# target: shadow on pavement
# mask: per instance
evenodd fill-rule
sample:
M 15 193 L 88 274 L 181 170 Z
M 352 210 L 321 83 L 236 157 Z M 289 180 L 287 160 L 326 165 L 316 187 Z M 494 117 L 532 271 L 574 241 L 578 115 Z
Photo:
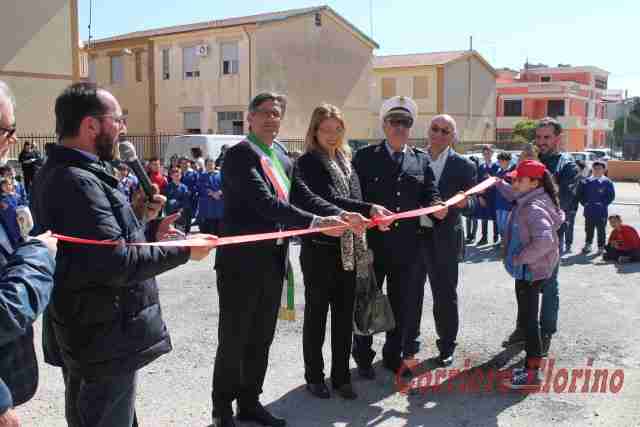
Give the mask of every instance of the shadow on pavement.
M 489 245 L 480 247 L 467 245 L 465 249 L 464 263 L 480 263 L 490 261 L 499 261 L 501 258 L 501 252 L 500 245 Z
M 326 400 L 314 398 L 301 385 L 267 406 L 269 410 L 286 418 L 289 426 L 329 426 L 339 423 L 349 427 L 380 426 L 425 426 L 463 425 L 470 424 L 497 427 L 499 414 L 527 397 L 526 393 L 510 391 L 499 387 L 501 371 L 507 377 L 511 367 L 501 369 L 522 350 L 521 346 L 506 349 L 488 361 L 474 366 L 467 366 L 457 371 L 453 368 L 438 368 L 433 359 L 426 360 L 411 369 L 415 373 L 413 379 L 397 378 L 392 373 L 382 368 L 379 363 L 375 365 L 377 376 L 372 382 L 359 379 L 356 370 L 352 370 L 353 383 L 360 397 L 353 401 L 346 401 L 334 396 Z M 398 399 L 407 401 L 405 410 L 395 409 L 404 405 L 396 403 Z M 438 387 L 433 388 L 437 377 L 443 379 L 437 381 Z M 430 375 L 432 387 L 427 387 Z M 384 406 L 391 406 L 395 408 L 386 410 Z M 394 402 L 385 404 L 387 398 Z

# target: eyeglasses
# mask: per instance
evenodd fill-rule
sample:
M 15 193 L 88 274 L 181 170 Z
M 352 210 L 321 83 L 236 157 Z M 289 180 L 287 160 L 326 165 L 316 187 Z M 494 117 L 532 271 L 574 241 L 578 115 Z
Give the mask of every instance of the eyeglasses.
M 254 114 L 267 118 L 273 117 L 274 118 L 280 118 L 282 114 L 279 110 L 275 109 L 271 110 L 266 110 L 259 109 L 255 110 Z
M 409 118 L 399 118 L 395 119 L 388 119 L 387 122 L 391 127 L 395 128 L 402 127 L 406 129 L 410 129 L 411 128 L 413 124 L 413 120 Z
M 435 125 L 431 126 L 431 132 L 436 133 L 440 132 L 441 133 L 446 136 L 447 136 L 452 133 L 451 132 L 451 131 L 446 128 L 442 128 Z
M 109 117 L 120 126 L 125 126 L 127 123 L 127 115 L 121 114 L 123 115 L 108 114 L 105 114 L 101 115 L 96 115 L 92 117 L 100 118 L 105 117 Z
M 15 127 L 8 128 L 0 127 L 0 134 L 4 134 L 4 137 L 7 138 L 11 138 L 16 132 L 17 128 L 14 126 Z

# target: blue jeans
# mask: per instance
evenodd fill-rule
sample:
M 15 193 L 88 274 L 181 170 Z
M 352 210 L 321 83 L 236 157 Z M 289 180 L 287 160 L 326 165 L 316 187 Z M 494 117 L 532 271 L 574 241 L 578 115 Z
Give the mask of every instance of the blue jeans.
M 561 252 L 563 248 L 563 243 L 567 247 L 572 246 L 574 238 L 574 228 L 576 215 L 576 211 L 568 211 L 564 213 L 566 214 L 565 222 L 563 223 L 558 231 L 559 241 Z
M 557 330 L 557 326 L 559 306 L 559 287 L 558 280 L 559 264 L 554 270 L 551 277 L 544 281 L 541 290 L 542 294 L 542 303 L 540 319 L 541 329 L 542 335 L 553 335 Z

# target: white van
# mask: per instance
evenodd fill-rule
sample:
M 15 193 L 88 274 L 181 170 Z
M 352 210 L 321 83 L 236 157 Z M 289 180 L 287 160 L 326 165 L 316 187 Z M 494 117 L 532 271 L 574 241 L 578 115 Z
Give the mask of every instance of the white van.
M 230 147 L 240 142 L 245 139 L 245 135 L 226 135 L 204 134 L 188 134 L 174 137 L 168 143 L 162 160 L 163 164 L 168 165 L 172 156 L 192 158 L 191 151 L 192 148 L 199 147 L 202 151 L 204 159 L 209 158 L 215 160 L 219 155 L 224 144 Z

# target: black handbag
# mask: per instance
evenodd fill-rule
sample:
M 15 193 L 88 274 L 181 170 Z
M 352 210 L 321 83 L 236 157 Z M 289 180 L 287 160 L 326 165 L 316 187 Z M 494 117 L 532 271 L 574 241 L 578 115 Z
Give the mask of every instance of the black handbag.
M 395 320 L 389 299 L 380 289 L 378 289 L 375 273 L 373 268 L 371 250 L 368 263 L 369 275 L 368 279 L 357 278 L 353 320 L 354 333 L 358 335 L 369 336 L 377 333 L 389 331 L 395 328 Z

